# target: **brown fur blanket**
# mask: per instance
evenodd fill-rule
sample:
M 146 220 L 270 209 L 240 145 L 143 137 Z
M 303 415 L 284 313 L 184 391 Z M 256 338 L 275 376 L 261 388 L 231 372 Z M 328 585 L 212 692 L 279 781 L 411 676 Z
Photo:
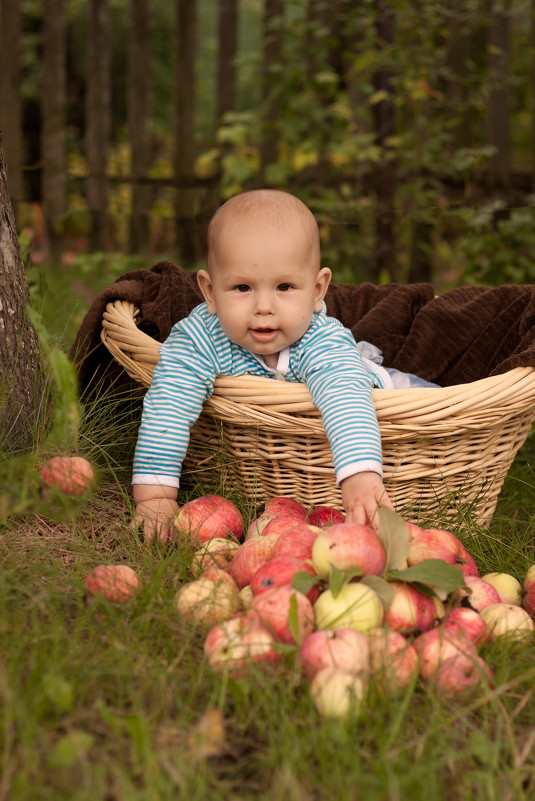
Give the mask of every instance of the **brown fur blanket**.
M 356 340 L 366 340 L 383 350 L 384 365 L 415 374 L 443 386 L 469 382 L 521 366 L 535 366 L 535 289 L 531 286 L 504 285 L 497 287 L 464 286 L 435 297 L 432 284 L 380 285 L 365 283 L 359 285 L 331 284 L 326 297 L 328 314 L 338 319 L 351 330 Z M 103 377 L 123 381 L 126 376 L 100 341 L 103 313 L 108 302 L 118 299 L 132 301 L 140 310 L 140 328 L 160 342 L 167 337 L 173 325 L 203 300 L 194 275 L 171 262 L 160 262 L 148 270 L 141 269 L 123 275 L 96 297 L 82 323 L 69 355 L 77 365 L 81 389 L 85 390 Z

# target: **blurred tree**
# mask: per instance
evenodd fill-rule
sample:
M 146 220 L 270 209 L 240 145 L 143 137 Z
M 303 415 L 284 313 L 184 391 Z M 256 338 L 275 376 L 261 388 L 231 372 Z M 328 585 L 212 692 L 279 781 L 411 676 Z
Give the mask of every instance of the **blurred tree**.
M 150 25 L 149 0 L 130 0 L 129 36 L 128 45 L 128 128 L 131 151 L 132 199 L 132 211 L 130 219 L 130 252 L 135 253 L 143 252 L 147 248 L 149 240 L 149 226 L 152 197 L 152 189 L 147 183 L 152 157 L 152 118 L 150 56 Z
M 88 0 L 88 25 L 87 48 L 85 124 L 85 149 L 87 164 L 86 194 L 90 218 L 89 248 L 94 251 L 105 251 L 108 243 L 108 186 L 107 167 L 110 143 L 111 115 L 110 68 L 111 56 L 111 20 L 109 0 Z
M 16 230 L 15 220 L 7 188 L 7 170 L 0 141 L 0 447 L 4 453 L 27 451 L 35 444 L 35 435 L 45 415 L 45 405 L 43 401 L 44 385 L 40 368 L 41 360 L 36 334 L 26 315 L 26 308 L 29 303 L 29 295 L 24 266 L 21 259 Z
M 283 68 L 283 44 L 284 4 L 283 0 L 264 0 L 263 31 L 261 81 L 261 123 L 260 146 L 260 180 L 262 184 L 269 183 L 267 173 L 268 167 L 277 161 L 278 151 L 278 140 L 276 123 L 280 112 L 281 97 L 279 82 Z
M 41 145 L 42 171 L 42 191 L 46 244 L 49 255 L 56 260 L 61 260 L 62 238 L 62 230 L 67 209 L 66 116 L 66 24 L 64 0 L 44 0 L 43 39 L 43 70 L 41 104 L 42 108 L 42 141 Z
M 236 110 L 236 66 L 238 23 L 238 12 L 239 4 L 238 0 L 218 0 L 218 48 L 217 71 L 217 101 L 216 110 L 217 122 L 219 123 L 227 112 Z
M 175 229 L 176 239 L 175 246 L 178 257 L 183 265 L 191 265 L 195 263 L 198 249 L 195 233 L 195 216 L 197 197 L 197 192 L 191 185 L 194 173 L 195 147 L 194 139 L 195 125 L 195 70 L 197 26 L 197 11 L 196 0 L 176 0 L 176 29 L 174 119 L 174 168 L 176 189 L 175 208 Z
M 5 157 L 9 167 L 9 192 L 15 216 L 17 218 L 20 204 L 23 199 L 22 158 L 22 106 L 20 68 L 21 15 L 19 0 L 0 0 L 0 130 L 2 134 Z
M 490 91 L 488 103 L 488 115 L 487 122 L 488 142 L 495 150 L 489 161 L 489 176 L 491 186 L 495 188 L 508 188 L 511 183 L 509 116 L 509 76 L 508 72 L 509 54 L 509 24 L 510 4 L 509 0 L 491 0 L 489 12 L 489 28 L 488 45 L 490 76 Z

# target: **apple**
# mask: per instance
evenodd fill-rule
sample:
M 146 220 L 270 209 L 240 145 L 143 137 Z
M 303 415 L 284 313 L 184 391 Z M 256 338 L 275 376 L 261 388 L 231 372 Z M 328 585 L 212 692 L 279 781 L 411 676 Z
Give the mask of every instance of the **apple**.
M 469 639 L 476 644 L 480 644 L 486 641 L 488 637 L 488 628 L 485 622 L 481 616 L 476 610 L 461 606 L 451 608 L 446 614 L 440 625 L 447 630 L 454 632 L 461 632 Z
M 367 681 L 365 675 L 361 673 L 349 672 L 338 668 L 326 667 L 316 673 L 310 684 L 310 692 L 315 708 L 322 718 L 342 719 L 357 715 L 364 703 L 367 692 Z
M 200 573 L 197 578 L 219 582 L 227 583 L 229 586 L 238 588 L 235 581 L 228 571 L 218 567 L 213 566 L 207 568 Z
M 430 682 L 442 696 L 450 697 L 461 694 L 469 688 L 483 684 L 491 685 L 493 678 L 492 671 L 484 660 L 478 655 L 457 652 L 457 653 L 441 661 L 437 669 L 430 677 Z
M 535 565 L 532 565 L 527 571 L 523 584 L 524 595 L 522 604 L 524 609 L 533 617 L 535 614 Z
M 287 586 L 279 586 L 262 593 L 254 597 L 248 612 L 257 616 L 264 626 L 269 629 L 280 642 L 300 645 L 312 631 L 314 627 L 314 613 L 313 606 L 305 595 Z M 295 603 L 296 614 L 295 623 L 298 632 L 292 632 L 292 607 Z
M 500 598 L 498 592 L 491 584 L 476 576 L 464 576 L 464 579 L 466 587 L 455 590 L 453 594 L 453 600 L 479 612 L 486 606 L 500 602 Z
M 306 519 L 307 509 L 295 499 L 283 496 L 276 496 L 266 500 L 256 511 L 256 516 L 269 515 L 289 515 L 304 521 Z
M 317 629 L 350 627 L 360 631 L 366 631 L 380 626 L 383 620 L 383 605 L 378 595 L 374 590 L 362 583 L 356 582 L 348 582 L 340 591 L 335 598 L 330 589 L 325 590 L 319 597 L 314 605 Z
M 254 518 L 246 530 L 244 537 L 244 541 L 255 537 L 261 536 L 264 530 L 268 523 L 276 517 L 276 515 L 262 515 L 262 516 Z
M 515 577 L 507 573 L 495 572 L 491 572 L 481 577 L 496 589 L 500 598 L 500 602 L 520 605 L 522 601 L 522 585 Z
M 178 536 L 196 541 L 205 542 L 213 538 L 223 538 L 232 537 L 239 540 L 244 534 L 244 523 L 242 515 L 238 508 L 230 501 L 218 495 L 205 495 L 188 502 L 181 507 L 174 519 L 173 524 Z
M 79 456 L 58 456 L 52 458 L 42 465 L 39 472 L 41 484 L 47 487 L 56 487 L 61 491 L 69 495 L 80 496 L 89 490 L 95 482 L 95 474 L 92 466 L 88 460 Z
M 263 535 L 289 536 L 301 532 L 310 532 L 310 537 L 313 532 L 315 537 L 322 530 L 317 527 L 313 526 L 299 519 L 285 515 L 280 515 L 271 519 L 263 531 Z
M 264 662 L 270 664 L 277 662 L 281 658 L 275 648 L 276 642 L 274 635 L 270 632 L 256 619 L 247 614 L 236 616 L 217 624 L 208 631 L 204 643 L 204 654 L 211 668 L 218 672 L 225 672 L 232 678 L 239 678 L 246 674 L 246 668 L 254 664 Z
M 349 627 L 341 627 L 341 628 L 317 630 L 309 635 L 301 645 L 300 654 L 304 671 L 308 676 L 312 676 L 320 670 L 326 667 L 336 667 L 349 672 L 369 672 L 370 647 L 367 637 L 364 633 Z
M 475 561 L 469 553 L 462 542 L 459 540 L 459 551 L 456 563 L 457 567 L 460 569 L 463 576 L 479 576 L 479 570 Z
M 215 537 L 205 542 L 195 551 L 191 565 L 190 570 L 194 576 L 198 576 L 201 572 L 209 567 L 214 566 L 223 569 L 228 568 L 236 551 L 240 546 L 235 540 L 219 537 Z
M 455 565 L 459 549 L 459 541 L 454 535 L 447 531 L 438 529 L 426 529 L 418 533 L 415 533 L 413 537 L 409 539 L 409 544 L 407 560 L 409 566 L 417 564 L 427 559 L 441 559 L 448 564 Z
M 175 595 L 174 604 L 176 610 L 184 617 L 195 622 L 212 625 L 229 618 L 239 610 L 241 605 L 239 593 L 237 586 L 234 582 L 231 586 L 227 581 L 219 581 L 207 578 L 199 578 L 182 586 Z
M 312 560 L 312 551 L 315 540 L 321 529 L 309 524 L 298 522 L 294 527 L 286 531 L 278 537 L 274 550 L 274 556 L 291 556 L 303 560 Z
M 127 565 L 100 565 L 91 570 L 84 580 L 85 587 L 91 594 L 100 595 L 111 601 L 120 602 L 125 602 L 131 599 L 136 593 L 140 587 L 140 581 L 135 571 Z
M 426 595 L 410 584 L 398 581 L 390 583 L 394 595 L 385 613 L 384 622 L 387 627 L 401 633 L 419 632 L 428 630 L 433 625 L 439 614 L 434 597 Z
M 367 526 L 354 523 L 344 523 L 335 525 L 322 529 L 314 541 L 312 553 L 312 563 L 317 573 L 323 577 L 329 576 L 331 565 L 342 571 L 355 567 L 360 568 L 363 575 L 379 575 L 383 572 L 386 561 L 385 551 L 380 539 L 374 530 Z
M 409 535 L 409 540 L 412 540 L 412 538 L 422 532 L 424 529 L 415 524 L 411 522 L 406 521 L 407 530 Z
M 413 682 L 418 675 L 419 665 L 418 655 L 415 649 L 405 638 L 402 634 L 391 629 L 383 627 L 369 630 L 365 633 L 369 643 L 371 672 L 372 677 L 381 695 L 392 696 L 397 695 Z
M 418 656 L 420 676 L 424 679 L 429 679 L 437 670 L 439 666 L 444 660 L 461 652 L 473 658 L 477 657 L 477 649 L 474 643 L 460 632 L 449 630 L 441 626 L 422 633 L 414 639 L 412 644 Z
M 531 639 L 535 629 L 535 625 L 532 619 L 525 609 L 515 604 L 506 604 L 501 602 L 483 608 L 480 613 L 489 629 L 489 639 L 492 641 L 502 637 L 506 637 L 511 640 L 519 643 L 523 643 Z
M 277 538 L 275 535 L 267 535 L 250 539 L 242 543 L 235 553 L 229 568 L 229 571 L 240 589 L 251 583 L 252 578 L 260 566 L 266 561 L 272 558 L 274 548 Z
M 254 596 L 251 589 L 250 585 L 248 585 L 239 590 L 239 593 L 242 605 L 244 609 L 248 610 L 252 603 Z
M 286 556 L 274 557 L 261 565 L 251 579 L 251 590 L 255 596 L 270 589 L 277 586 L 287 586 L 292 587 L 293 578 L 297 572 L 305 572 L 314 577 L 316 574 L 312 566 L 301 560 Z M 315 584 L 306 595 L 312 603 L 315 601 L 320 593 L 320 588 Z
M 306 519 L 307 523 L 321 528 L 336 524 L 344 523 L 345 519 L 345 514 L 341 511 L 333 507 L 322 505 L 315 505 L 307 513 Z

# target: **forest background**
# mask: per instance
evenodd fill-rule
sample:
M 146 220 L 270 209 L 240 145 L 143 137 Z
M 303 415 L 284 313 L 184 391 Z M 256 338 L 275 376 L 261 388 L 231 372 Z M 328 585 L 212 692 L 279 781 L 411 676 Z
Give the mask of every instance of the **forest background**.
M 133 266 L 149 266 L 164 257 L 191 268 L 203 264 L 206 224 L 219 203 L 240 190 L 267 185 L 295 192 L 312 208 L 320 224 L 324 262 L 333 268 L 335 281 L 433 281 L 438 292 L 460 283 L 532 283 L 535 279 L 535 104 L 535 3 L 531 0 L 378 0 L 174 0 L 0 0 L 0 118 L 9 189 L 34 304 L 51 291 L 67 298 L 69 318 L 45 318 L 46 325 L 61 326 L 68 346 L 95 292 Z

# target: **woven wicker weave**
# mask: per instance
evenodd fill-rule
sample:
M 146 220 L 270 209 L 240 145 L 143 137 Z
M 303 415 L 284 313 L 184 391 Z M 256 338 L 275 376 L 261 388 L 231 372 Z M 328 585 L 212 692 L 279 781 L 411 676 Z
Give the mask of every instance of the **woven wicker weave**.
M 529 366 L 467 384 L 438 389 L 374 390 L 373 395 L 382 438 L 385 484 L 396 509 L 410 519 L 428 518 L 438 513 L 455 524 L 469 510 L 473 520 L 485 526 L 490 523 L 505 476 L 520 446 L 524 443 L 535 416 L 535 369 Z M 325 504 L 341 508 L 341 496 L 335 482 L 331 452 L 319 414 L 305 385 L 251 376 L 220 376 L 192 433 L 186 470 L 197 471 L 202 479 L 220 478 L 224 469 L 240 489 L 258 501 L 281 495 L 294 497 L 306 505 Z M 130 303 L 118 301 L 108 304 L 103 320 L 102 341 L 130 376 L 145 387 L 150 385 L 160 343 L 143 333 L 136 326 L 137 309 Z

